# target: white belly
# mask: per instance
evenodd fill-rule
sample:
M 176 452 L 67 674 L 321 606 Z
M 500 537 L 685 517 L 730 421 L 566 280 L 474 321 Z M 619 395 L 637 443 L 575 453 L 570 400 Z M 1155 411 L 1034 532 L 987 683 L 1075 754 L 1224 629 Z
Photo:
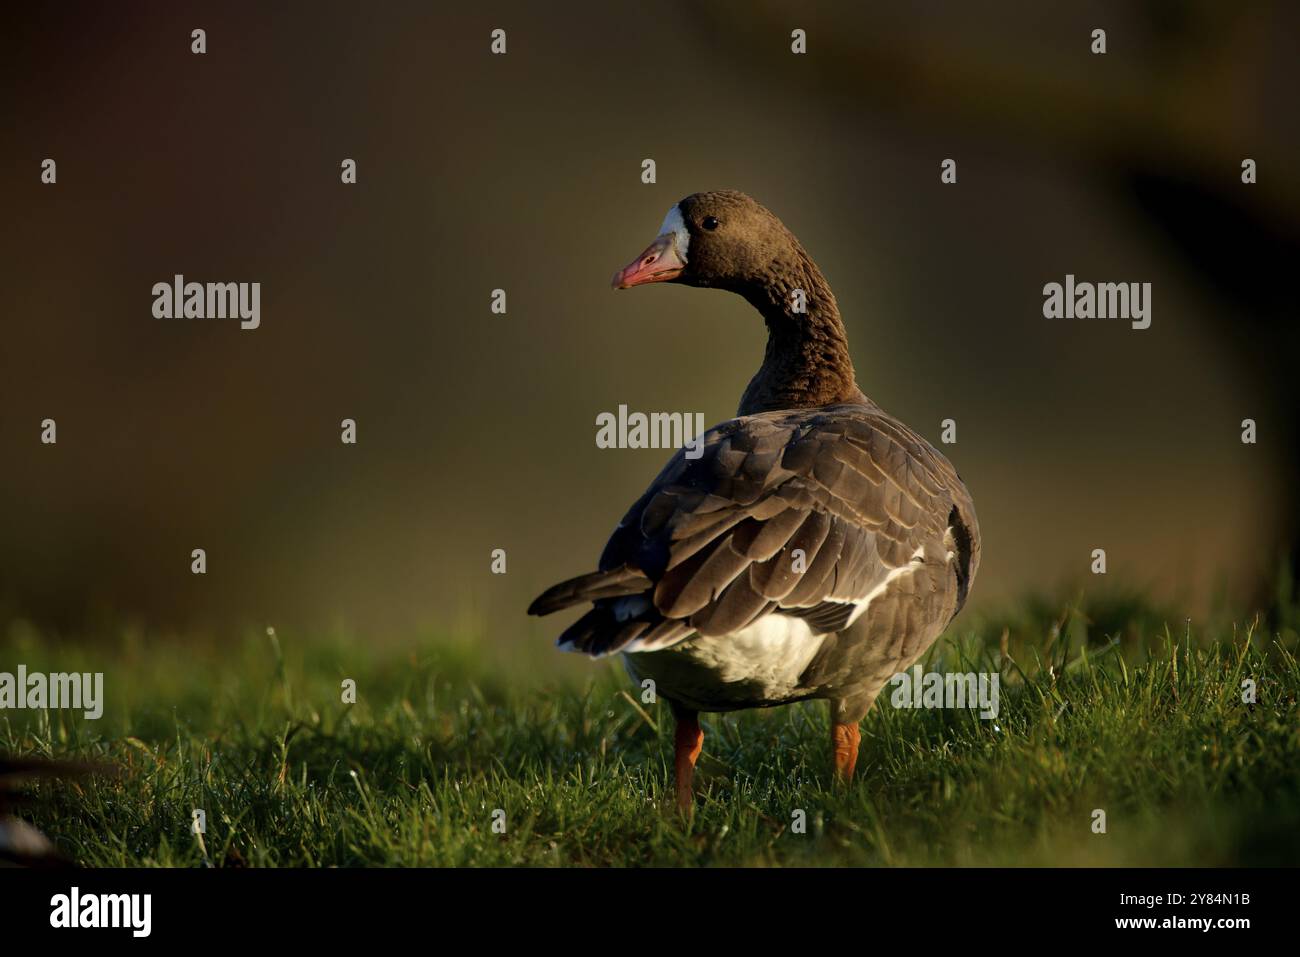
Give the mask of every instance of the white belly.
M 640 684 L 647 679 L 655 681 L 656 692 L 695 710 L 721 711 L 783 703 L 808 697 L 811 690 L 802 686 L 799 680 L 824 642 L 825 635 L 814 635 L 803 619 L 771 613 L 741 631 L 722 637 L 698 636 L 661 651 L 624 654 L 624 662 L 633 680 Z

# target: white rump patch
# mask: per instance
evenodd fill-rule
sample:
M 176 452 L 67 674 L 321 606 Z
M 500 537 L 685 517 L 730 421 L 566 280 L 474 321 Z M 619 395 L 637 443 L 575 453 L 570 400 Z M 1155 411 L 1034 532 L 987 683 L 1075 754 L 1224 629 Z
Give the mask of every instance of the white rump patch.
M 659 235 L 673 234 L 674 238 L 674 246 L 679 259 L 684 265 L 688 260 L 690 237 L 678 205 L 674 205 L 667 213 L 660 230 Z
M 637 683 L 651 677 L 662 691 L 686 706 L 704 710 L 729 710 L 788 700 L 801 694 L 799 680 L 823 644 L 825 635 L 813 635 L 807 622 L 796 617 L 772 613 L 730 635 L 717 637 L 695 636 L 667 649 L 641 653 L 636 641 L 623 648 L 624 662 L 629 673 Z

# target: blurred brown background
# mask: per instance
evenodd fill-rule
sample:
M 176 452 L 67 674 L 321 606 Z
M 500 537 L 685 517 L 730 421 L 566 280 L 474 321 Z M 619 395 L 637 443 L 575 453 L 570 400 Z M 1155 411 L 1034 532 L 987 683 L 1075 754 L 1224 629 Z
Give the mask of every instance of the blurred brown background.
M 708 424 L 729 417 L 764 348 L 761 322 L 738 297 L 671 286 L 611 294 L 607 278 L 645 245 L 674 201 L 701 188 L 740 187 L 776 211 L 817 259 L 838 294 L 864 390 L 936 443 L 943 417 L 959 422 L 952 458 L 974 492 L 986 543 L 975 605 L 1088 577 L 1090 549 L 1108 549 L 1109 579 L 1199 608 L 1214 595 L 1258 602 L 1296 538 L 1295 303 L 1288 286 L 1300 220 L 1295 40 L 1300 8 L 1288 3 L 1026 3 L 902 5 L 730 3 L 492 4 L 473 14 L 432 4 L 66 4 L 6 9 L 0 36 L 4 149 L 0 153 L 4 332 L 0 353 L 0 610 L 64 630 L 122 618 L 169 628 L 291 627 L 399 637 L 412 626 L 542 642 L 559 624 L 524 618 L 526 600 L 555 579 L 592 568 L 607 535 L 667 453 L 596 449 L 595 414 L 616 409 L 702 411 Z M 1153 326 L 1043 319 L 1041 286 L 1070 272 L 1082 280 L 1152 282 Z M 151 286 L 178 272 L 192 280 L 262 282 L 262 325 L 153 319 Z M 359 421 L 359 445 L 339 444 L 341 418 Z M 58 446 L 38 443 L 42 418 L 58 420 Z M 488 54 L 492 28 L 508 30 L 508 55 Z M 490 575 L 489 552 L 508 549 L 508 575 Z M 792 28 L 808 30 L 808 55 L 788 52 Z M 208 575 L 189 574 L 193 547 L 208 550 Z M 940 161 L 958 160 L 958 185 L 939 184 Z M 1259 421 L 1259 445 L 1240 443 L 1242 418 Z M 1240 184 L 1242 158 L 1258 161 L 1259 185 Z M 508 316 L 488 312 L 494 287 L 508 291 Z M 339 183 L 344 157 L 358 161 L 359 185 Z M 43 158 L 58 160 L 58 185 L 40 185 Z M 1108 30 L 1108 54 L 1088 52 L 1094 27 Z M 193 28 L 207 30 L 208 54 L 190 54 Z M 639 182 L 645 157 L 658 162 L 658 184 Z

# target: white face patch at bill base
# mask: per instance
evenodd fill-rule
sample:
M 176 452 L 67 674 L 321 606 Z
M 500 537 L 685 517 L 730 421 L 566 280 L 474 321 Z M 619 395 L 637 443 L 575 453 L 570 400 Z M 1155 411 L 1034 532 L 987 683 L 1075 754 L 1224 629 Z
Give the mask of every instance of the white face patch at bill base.
M 668 212 L 659 232 L 659 236 L 670 235 L 674 236 L 673 244 L 678 257 L 683 264 L 687 263 L 690 237 L 678 205 L 674 205 Z

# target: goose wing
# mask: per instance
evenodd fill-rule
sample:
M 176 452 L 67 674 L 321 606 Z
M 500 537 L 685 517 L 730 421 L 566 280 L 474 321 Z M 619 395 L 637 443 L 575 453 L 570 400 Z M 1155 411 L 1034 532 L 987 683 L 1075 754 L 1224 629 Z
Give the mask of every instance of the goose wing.
M 949 593 L 932 595 L 935 615 L 959 608 L 978 559 L 978 535 L 969 496 L 949 461 L 916 434 L 874 406 L 845 405 L 819 409 L 763 413 L 730 420 L 706 432 L 700 457 L 690 458 L 680 449 L 615 529 L 600 559 L 598 570 L 553 586 L 531 603 L 529 614 L 545 614 L 590 600 L 595 606 L 559 637 L 560 646 L 592 655 L 659 650 L 694 635 L 729 635 L 771 613 L 802 616 L 817 633 L 838 631 L 860 614 L 891 579 L 918 564 L 953 565 Z

